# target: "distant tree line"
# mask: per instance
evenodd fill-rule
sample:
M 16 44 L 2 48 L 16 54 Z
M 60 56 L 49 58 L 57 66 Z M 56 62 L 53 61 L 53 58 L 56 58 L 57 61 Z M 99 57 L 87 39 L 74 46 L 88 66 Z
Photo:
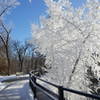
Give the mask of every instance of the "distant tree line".
M 45 66 L 45 56 L 36 50 L 36 47 L 31 43 L 27 41 L 26 41 L 23 43 L 19 42 L 21 41 L 16 41 L 11 38 L 11 35 L 12 29 L 7 26 L 9 25 L 6 25 L 3 18 L 4 18 L 4 14 L 5 16 L 9 10 L 19 4 L 18 3 L 16 0 L 5 0 L 7 1 L 3 0 L 5 1 L 0 1 L 0 75 L 7 75 L 14 74 L 18 72 L 28 73 L 29 71 L 34 70 L 36 73 L 37 71 L 39 75 L 44 73 L 46 67 Z

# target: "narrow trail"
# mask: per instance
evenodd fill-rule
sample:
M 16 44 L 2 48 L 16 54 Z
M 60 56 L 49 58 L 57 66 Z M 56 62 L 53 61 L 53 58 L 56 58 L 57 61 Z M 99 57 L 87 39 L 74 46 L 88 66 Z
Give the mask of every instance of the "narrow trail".
M 7 86 L 1 91 L 0 92 L 0 100 L 34 100 L 32 91 L 31 90 L 29 84 L 29 80 L 28 79 L 26 80 L 19 80 L 11 82 L 11 81 L 5 84 L 7 84 Z M 36 100 L 53 100 L 51 99 L 46 95 L 39 90 L 38 89 L 36 90 L 37 98 Z
M 10 85 L 2 91 L 0 91 L 0 100 L 33 100 L 32 96 L 33 97 L 31 94 L 32 94 L 31 91 L 30 87 L 29 86 L 29 81 L 27 80 L 23 80 L 19 81 L 12 82 L 8 83 L 12 85 Z

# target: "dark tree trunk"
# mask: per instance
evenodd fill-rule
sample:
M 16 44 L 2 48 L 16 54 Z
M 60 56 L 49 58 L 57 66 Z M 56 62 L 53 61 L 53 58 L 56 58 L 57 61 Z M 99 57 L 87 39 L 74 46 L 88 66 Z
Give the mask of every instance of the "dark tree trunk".
M 8 47 L 9 46 L 5 46 L 6 50 L 6 54 L 8 67 L 8 71 L 7 74 L 10 75 L 10 65 L 11 67 L 10 60 Z

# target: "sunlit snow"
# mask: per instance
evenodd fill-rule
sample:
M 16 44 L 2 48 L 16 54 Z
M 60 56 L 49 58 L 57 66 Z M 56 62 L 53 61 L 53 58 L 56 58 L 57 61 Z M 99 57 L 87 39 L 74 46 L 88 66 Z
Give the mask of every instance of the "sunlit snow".
M 33 95 L 31 90 L 29 86 L 29 80 L 24 78 L 28 76 L 28 75 L 21 77 L 23 76 L 17 76 L 13 75 L 11 76 L 7 76 L 3 77 L 5 76 L 0 76 L 0 81 L 4 81 L 4 80 L 9 82 L 0 82 L 0 100 L 33 100 Z

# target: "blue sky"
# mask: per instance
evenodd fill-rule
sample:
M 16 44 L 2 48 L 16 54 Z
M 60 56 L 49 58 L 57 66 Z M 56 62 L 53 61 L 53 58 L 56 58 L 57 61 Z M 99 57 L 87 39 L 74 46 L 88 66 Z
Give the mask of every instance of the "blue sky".
M 11 34 L 13 39 L 15 40 L 24 41 L 26 39 L 32 38 L 31 37 L 31 25 L 32 23 L 39 24 L 39 16 L 44 15 L 47 8 L 43 0 L 30 0 L 32 1 L 31 3 L 27 0 L 19 0 L 20 4 L 20 5 L 13 9 L 10 14 L 6 16 L 6 18 L 7 22 L 11 22 L 13 23 L 13 27 L 12 32 Z M 78 7 L 82 5 L 85 1 L 86 0 L 71 0 L 74 7 Z

